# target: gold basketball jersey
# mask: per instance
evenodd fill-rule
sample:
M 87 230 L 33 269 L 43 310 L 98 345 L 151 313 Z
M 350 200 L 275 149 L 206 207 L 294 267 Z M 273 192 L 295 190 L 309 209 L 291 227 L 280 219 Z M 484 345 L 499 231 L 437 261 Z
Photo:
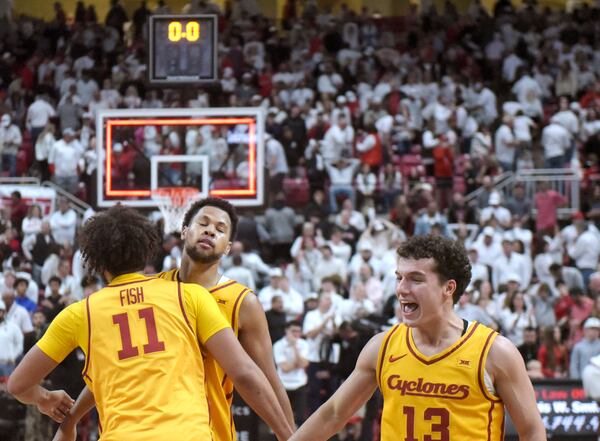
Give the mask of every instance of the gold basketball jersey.
M 470 441 L 498 441 L 504 439 L 504 407 L 500 398 L 487 390 L 484 379 L 485 363 L 491 346 L 498 333 L 473 321 L 463 336 L 441 353 L 428 357 L 420 353 L 413 341 L 411 329 L 402 323 L 389 330 L 379 351 L 377 378 L 384 401 L 381 432 L 381 441 L 447 441 L 451 440 Z
M 103 441 L 122 440 L 175 439 L 180 440 L 210 440 L 209 415 L 204 383 L 204 369 L 197 331 L 186 315 L 183 284 L 168 282 L 160 279 L 137 276 L 122 283 L 108 286 L 85 299 L 86 323 L 88 334 L 88 348 L 83 376 L 96 401 Z M 140 427 L 151 428 L 152 434 L 140 432 Z
M 210 416 L 210 425 L 214 441 L 235 441 L 237 437 L 231 409 L 234 388 L 233 383 L 227 376 L 221 367 L 209 353 L 203 351 L 205 370 L 206 391 L 208 396 Z M 242 302 L 246 295 L 251 292 L 249 288 L 223 276 L 218 284 L 208 289 L 215 299 L 222 313 L 231 326 L 237 338 L 239 329 L 239 310 Z M 159 277 L 169 280 L 179 280 L 179 269 L 158 274 Z

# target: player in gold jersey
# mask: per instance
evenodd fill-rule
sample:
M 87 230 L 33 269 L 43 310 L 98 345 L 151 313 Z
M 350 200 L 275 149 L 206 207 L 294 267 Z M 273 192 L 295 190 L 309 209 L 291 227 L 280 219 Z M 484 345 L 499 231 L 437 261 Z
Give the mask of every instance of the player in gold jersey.
M 521 441 L 546 441 L 545 429 L 537 408 L 534 391 L 519 353 L 512 343 L 492 330 L 476 322 L 468 323 L 456 315 L 453 308 L 469 282 L 471 275 L 470 265 L 464 248 L 456 242 L 440 236 L 416 236 L 403 243 L 398 250 L 396 294 L 401 305 L 403 323 L 373 337 L 360 354 L 354 371 L 330 399 L 317 410 L 292 437 L 292 441 L 315 441 L 328 439 L 343 427 L 348 420 L 369 398 L 377 386 L 382 391 L 384 404 L 380 440 L 497 441 L 504 439 L 504 407 L 509 412 Z
M 109 285 L 82 301 L 71 305 L 57 316 L 42 339 L 28 353 L 9 378 L 8 389 L 17 399 L 28 404 L 35 404 L 44 412 L 59 421 L 67 417 L 72 402 L 64 393 L 44 389 L 38 383 L 74 349 L 79 346 L 87 356 L 83 376 L 97 401 L 103 441 L 123 440 L 138 441 L 174 439 L 193 441 L 210 439 L 209 412 L 204 383 L 204 365 L 200 345 L 210 353 L 233 379 L 242 396 L 265 418 L 280 440 L 287 439 L 292 433 L 265 377 L 240 346 L 231 328 L 220 312 L 215 300 L 200 286 L 139 275 L 158 244 L 158 235 L 147 219 L 132 209 L 116 206 L 91 218 L 83 227 L 80 237 L 81 252 L 89 269 L 101 273 Z
M 264 312 L 257 298 L 247 287 L 220 275 L 218 271 L 221 257 L 228 253 L 236 233 L 238 220 L 234 207 L 226 200 L 215 198 L 206 198 L 192 204 L 184 216 L 182 235 L 184 246 L 181 268 L 158 274 L 159 278 L 198 284 L 207 288 L 217 302 L 219 309 L 233 329 L 242 346 L 264 373 L 272 388 L 291 428 L 294 427 L 293 415 L 286 392 L 279 379 L 273 362 L 272 347 Z M 231 411 L 231 404 L 233 396 L 233 382 L 220 365 L 211 354 L 204 354 L 206 389 L 210 407 L 210 424 L 213 441 L 232 441 L 236 439 L 236 433 Z M 65 427 L 73 424 L 94 405 L 92 397 L 84 392 L 72 412 L 73 416 L 60 428 L 59 435 L 63 432 L 73 433 L 74 429 Z M 55 441 L 68 441 L 70 437 L 56 436 Z

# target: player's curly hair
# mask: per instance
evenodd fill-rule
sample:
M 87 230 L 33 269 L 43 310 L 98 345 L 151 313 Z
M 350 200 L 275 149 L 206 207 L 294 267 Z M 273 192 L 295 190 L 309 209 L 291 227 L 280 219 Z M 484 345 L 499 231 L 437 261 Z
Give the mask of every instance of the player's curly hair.
M 100 273 L 107 271 L 114 276 L 143 270 L 147 262 L 151 261 L 157 251 L 161 238 L 157 230 L 151 222 L 139 212 L 131 208 L 120 205 L 117 205 L 92 217 L 83 225 L 79 235 L 79 243 L 83 258 L 89 269 Z
M 228 201 L 224 199 L 212 197 L 207 197 L 194 202 L 188 209 L 184 216 L 182 227 L 188 227 L 192 221 L 192 220 L 201 209 L 206 206 L 211 206 L 223 210 L 228 214 L 231 223 L 231 227 L 229 240 L 233 241 L 236 237 L 238 221 L 238 216 L 235 207 Z
M 405 242 L 401 244 L 397 251 L 398 256 L 405 259 L 426 259 L 430 258 L 434 260 L 434 270 L 438 275 L 441 281 L 455 280 L 456 284 L 456 289 L 453 295 L 453 302 L 456 303 L 463 294 L 471 279 L 471 266 L 464 246 L 458 242 L 442 236 L 434 235 L 421 235 L 412 237 Z

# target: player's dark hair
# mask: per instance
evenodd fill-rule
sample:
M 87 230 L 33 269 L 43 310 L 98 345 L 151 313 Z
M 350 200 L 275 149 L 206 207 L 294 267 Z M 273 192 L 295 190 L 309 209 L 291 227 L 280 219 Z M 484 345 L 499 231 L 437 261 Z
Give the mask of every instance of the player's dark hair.
M 208 198 L 201 199 L 193 203 L 184 215 L 183 223 L 183 227 L 188 227 L 192 220 L 201 209 L 206 206 L 211 206 L 222 210 L 226 212 L 230 219 L 231 227 L 229 240 L 234 241 L 237 232 L 238 218 L 235 207 L 228 201 L 224 199 L 212 197 L 206 197 Z
M 90 218 L 82 227 L 79 237 L 79 243 L 83 258 L 89 270 L 101 273 L 107 271 L 114 276 L 143 270 L 145 266 L 154 256 L 162 239 L 157 230 L 150 221 L 136 210 L 121 205 L 117 205 Z
M 433 269 L 438 275 L 441 281 L 455 280 L 456 284 L 456 289 L 453 294 L 453 302 L 456 303 L 463 294 L 471 279 L 471 268 L 467 253 L 463 245 L 457 241 L 452 240 L 443 236 L 423 235 L 412 237 L 405 242 L 401 244 L 397 251 L 398 257 L 406 259 L 426 259 L 430 258 L 434 260 L 434 265 Z

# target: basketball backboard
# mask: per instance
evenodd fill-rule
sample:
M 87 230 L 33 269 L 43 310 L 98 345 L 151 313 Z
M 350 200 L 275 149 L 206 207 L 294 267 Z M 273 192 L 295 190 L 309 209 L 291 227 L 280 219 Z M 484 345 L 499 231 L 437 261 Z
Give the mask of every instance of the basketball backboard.
M 193 109 L 177 109 L 108 109 L 99 111 L 96 120 L 98 164 L 98 206 L 105 207 L 119 203 L 139 207 L 156 207 L 151 195 L 152 188 L 169 187 L 197 187 L 202 193 L 208 189 L 208 194 L 227 199 L 237 206 L 258 206 L 264 203 L 264 114 L 261 108 L 227 108 Z

